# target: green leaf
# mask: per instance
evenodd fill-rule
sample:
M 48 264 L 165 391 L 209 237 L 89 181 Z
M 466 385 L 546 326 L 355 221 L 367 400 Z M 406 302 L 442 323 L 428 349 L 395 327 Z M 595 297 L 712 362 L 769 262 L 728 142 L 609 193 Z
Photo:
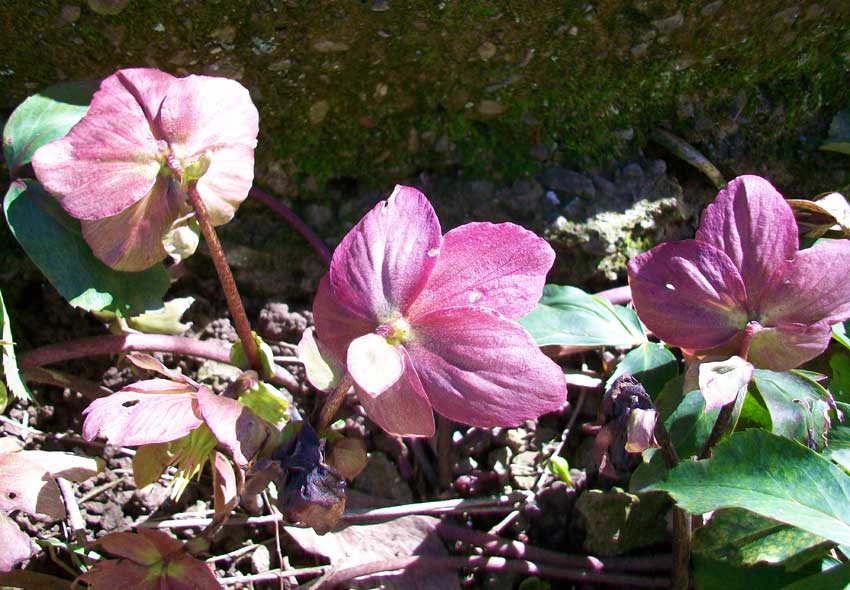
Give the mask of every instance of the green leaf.
M 694 557 L 694 582 L 697 590 L 776 590 L 789 583 L 803 578 L 812 573 L 808 567 L 805 571 L 795 572 L 788 572 L 784 567 L 761 565 L 746 567 L 732 565 L 723 561 L 698 556 Z
M 837 401 L 850 402 L 850 356 L 846 353 L 841 351 L 832 354 L 829 360 L 829 364 L 832 371 L 832 377 L 828 388 L 830 392 Z
M 838 543 L 850 542 L 850 476 L 832 462 L 797 442 L 760 430 L 750 430 L 734 435 L 714 448 L 712 459 L 690 463 L 686 462 L 671 470 L 667 480 L 651 485 L 648 490 L 667 491 L 683 509 L 693 514 L 702 514 L 722 508 L 738 507 L 799 528 Z
M 794 527 L 772 520 L 739 508 L 717 510 L 708 525 L 697 530 L 694 536 L 693 551 L 715 559 L 723 559 L 737 565 L 753 565 L 757 563 L 779 564 L 784 562 L 788 566 L 788 560 L 793 558 L 796 565 L 800 565 L 823 555 L 831 544 L 821 537 Z
M 832 338 L 841 344 L 846 348 L 850 350 L 850 335 L 847 334 L 848 324 L 850 324 L 850 320 L 845 322 L 832 325 Z
M 2 369 L 8 388 L 16 398 L 28 400 L 32 399 L 31 394 L 21 378 L 17 364 L 12 335 L 10 319 L 1 292 L 0 295 L 0 338 L 3 342 L 0 346 L 0 356 L 2 356 Z M 8 401 L 8 392 L 5 385 L 2 389 L 2 408 L 5 408 Z
M 683 459 L 700 454 L 712 430 L 720 410 L 719 407 L 705 413 L 705 401 L 699 389 L 687 393 L 677 408 L 665 422 L 670 438 L 681 459 Z
M 274 375 L 275 363 L 274 358 L 274 354 L 270 346 L 260 337 L 253 331 L 251 333 L 257 347 L 264 376 L 269 376 Z M 230 352 L 230 360 L 231 364 L 244 370 L 252 369 L 245 353 L 241 340 L 237 340 L 232 346 Z
M 145 333 L 175 335 L 181 334 L 191 327 L 191 323 L 184 323 L 180 321 L 183 315 L 196 300 L 192 297 L 174 298 L 163 303 L 163 308 L 149 311 L 139 315 L 127 318 L 127 324 L 134 329 Z
M 168 275 L 161 264 L 141 272 L 122 272 L 111 269 L 96 258 L 83 238 L 78 221 L 68 216 L 38 182 L 31 180 L 16 180 L 12 184 L 4 200 L 5 215 L 13 234 L 29 256 L 51 283 L 70 304 L 91 311 L 112 310 L 126 317 L 162 307 L 162 298 L 169 285 Z
M 280 428 L 290 420 L 290 399 L 273 386 L 261 381 L 241 394 L 238 400 L 260 417 Z
M 830 568 L 783 587 L 782 590 L 847 590 L 850 586 L 850 562 L 843 562 Z
M 756 370 L 753 379 L 759 395 L 770 415 L 772 432 L 790 438 L 800 441 L 817 448 L 822 447 L 829 427 L 829 394 L 823 387 L 803 376 L 790 372 L 781 373 L 765 370 Z
M 83 81 L 58 84 L 30 97 L 15 109 L 4 128 L 3 135 L 4 156 L 14 179 L 21 167 L 31 162 L 34 152 L 42 145 L 65 136 L 70 130 L 86 113 L 93 94 L 100 83 L 96 81 Z
M 563 482 L 572 487 L 573 483 L 570 473 L 570 470 L 568 462 L 565 458 L 559 455 L 554 455 L 549 459 L 548 468 L 551 474 L 553 475 Z
M 833 427 L 829 432 L 827 445 L 822 452 L 823 456 L 826 457 L 842 466 L 850 472 L 850 427 L 841 424 Z
M 632 374 L 641 384 L 653 398 L 663 389 L 666 383 L 677 376 L 678 372 L 677 360 L 671 351 L 664 345 L 652 342 L 645 343 L 628 352 L 617 366 L 615 371 L 608 380 L 605 387 L 609 388 L 615 379 L 624 374 Z
M 822 150 L 833 151 L 850 155 L 850 109 L 846 109 L 839 112 L 833 119 L 830 126 L 827 140 L 818 148 Z
M 521 325 L 529 332 L 539 346 L 554 345 L 585 346 L 611 346 L 630 347 L 646 342 L 646 336 L 635 313 L 625 307 L 612 305 L 608 301 L 588 294 L 578 288 L 550 284 L 545 286 L 540 302 L 530 313 L 520 320 Z

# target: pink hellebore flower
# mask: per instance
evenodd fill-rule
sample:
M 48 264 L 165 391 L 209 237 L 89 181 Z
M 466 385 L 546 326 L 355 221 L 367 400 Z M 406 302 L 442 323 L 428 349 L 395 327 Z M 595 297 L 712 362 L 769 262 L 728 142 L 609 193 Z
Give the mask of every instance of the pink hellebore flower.
M 442 235 L 439 222 L 429 200 L 415 188 L 397 186 L 389 199 L 376 205 L 344 238 L 334 254 L 329 273 L 321 281 L 313 309 L 320 342 L 351 374 L 360 400 L 370 417 L 390 434 L 424 436 L 434 434 L 433 409 L 455 421 L 476 426 L 511 426 L 563 407 L 567 395 L 563 371 L 540 351 L 526 331 L 515 321 L 530 311 L 540 298 L 546 275 L 554 260 L 554 252 L 544 240 L 514 224 L 469 223 Z
M 627 266 L 635 308 L 641 319 L 659 338 L 692 354 L 748 354 L 748 359 L 754 366 L 779 371 L 791 369 L 820 354 L 830 342 L 832 324 L 850 318 L 850 242 L 843 240 L 826 241 L 804 250 L 798 250 L 798 229 L 791 208 L 771 184 L 758 176 L 741 176 L 730 182 L 707 209 L 694 239 L 660 245 L 632 259 Z
M 103 80 L 84 118 L 65 137 L 45 145 L 34 154 L 33 165 L 38 179 L 67 212 L 81 221 L 83 235 L 97 257 L 113 269 L 139 272 L 166 257 L 163 239 L 173 229 L 178 228 L 192 210 L 185 195 L 189 184 L 194 181 L 215 226 L 229 222 L 252 186 L 254 157 L 259 117 L 247 90 L 234 80 L 203 76 L 177 78 L 156 69 L 123 69 Z

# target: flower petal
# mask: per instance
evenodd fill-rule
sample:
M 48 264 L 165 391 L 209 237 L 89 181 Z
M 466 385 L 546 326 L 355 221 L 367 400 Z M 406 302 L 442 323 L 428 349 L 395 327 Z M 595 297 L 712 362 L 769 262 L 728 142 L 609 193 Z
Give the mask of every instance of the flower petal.
M 401 347 L 400 352 L 404 360 L 404 372 L 398 381 L 379 396 L 373 397 L 365 392 L 355 384 L 359 400 L 370 419 L 390 434 L 401 436 L 432 436 L 435 430 L 435 426 L 432 408 L 417 374 L 406 351 Z
M 456 307 L 437 311 L 420 318 L 412 327 L 412 338 L 405 344 L 430 401 L 436 411 L 458 422 L 482 427 L 513 426 L 561 408 L 566 401 L 566 381 L 561 368 L 542 353 L 525 330 L 516 323 L 489 309 L 476 307 Z
M 163 242 L 163 237 L 171 227 L 172 223 L 186 211 L 186 198 L 174 184 L 166 177 L 159 177 L 149 195 L 114 216 L 93 220 L 85 220 L 81 222 L 83 237 L 91 248 L 94 255 L 108 266 L 117 270 L 133 272 L 144 270 L 163 260 L 167 255 Z
M 246 88 L 234 80 L 218 77 L 191 75 L 183 78 L 173 79 L 160 111 L 158 122 L 175 156 L 182 160 L 197 155 L 206 150 L 222 147 L 240 145 L 253 150 L 257 142 L 259 115 Z
M 162 148 L 153 120 L 174 77 L 154 69 L 128 69 L 119 71 L 105 79 L 94 96 L 88 112 L 66 137 L 42 146 L 33 156 L 33 166 L 39 180 L 49 192 L 55 195 L 63 208 L 73 217 L 88 220 L 114 216 L 144 197 L 151 191 L 160 169 L 158 158 Z
M 719 408 L 736 399 L 746 388 L 753 375 L 754 365 L 736 355 L 724 360 L 715 362 L 702 362 L 697 364 L 699 388 L 705 401 L 705 412 Z
M 832 324 L 848 319 L 850 313 L 850 240 L 823 240 L 810 248 L 798 252 L 792 262 L 788 264 L 784 280 L 773 290 L 765 296 L 760 316 L 761 321 L 768 325 L 791 323 L 810 324 L 821 321 Z
M 785 200 L 767 180 L 757 176 L 741 176 L 729 182 L 707 209 L 696 235 L 697 240 L 711 244 L 724 251 L 738 270 L 746 287 L 751 309 L 758 309 L 763 298 L 782 277 L 781 273 L 787 260 L 792 259 L 798 248 L 798 230 L 792 210 Z
M 721 344 L 733 337 L 747 322 L 746 293 L 743 283 L 733 263 L 725 253 L 713 246 L 693 239 L 660 245 L 632 259 L 627 266 L 634 305 L 640 318 L 652 332 L 669 344 L 690 349 L 707 349 Z
M 748 359 L 755 367 L 775 371 L 786 371 L 797 367 L 805 362 L 814 358 L 826 349 L 831 339 L 831 328 L 829 323 L 824 321 L 812 325 L 792 324 L 785 324 L 775 327 L 763 328 L 755 334 L 750 345 Z
M 333 355 L 340 366 L 344 366 L 346 362 L 348 347 L 354 339 L 368 333 L 372 333 L 377 327 L 376 323 L 363 317 L 356 312 L 344 306 L 332 291 L 329 276 L 325 275 L 320 281 L 313 307 L 313 311 L 317 332 L 321 342 L 328 352 Z
M 207 154 L 209 165 L 197 183 L 197 189 L 208 211 L 211 220 L 216 226 L 225 224 L 233 218 L 238 207 L 247 197 L 253 183 L 254 173 L 254 149 L 242 144 L 210 150 Z
M 345 236 L 335 252 L 331 264 L 330 281 L 334 294 L 346 305 L 357 311 L 361 316 L 383 322 L 404 314 L 424 286 L 436 263 L 442 238 L 439 222 L 431 205 L 423 194 L 414 188 L 397 186 L 391 196 L 376 206 Z
M 447 232 L 444 237 L 436 266 L 425 287 L 410 309 L 409 317 L 414 318 L 435 310 L 449 307 L 474 305 L 498 311 L 510 319 L 518 319 L 532 310 L 541 297 L 546 275 L 554 261 L 555 253 L 546 241 L 529 231 L 515 224 L 470 223 Z
M 348 349 L 346 365 L 354 381 L 363 392 L 370 396 L 375 397 L 382 394 L 400 379 L 404 370 L 405 362 L 403 357 L 398 348 L 389 344 L 385 338 L 373 333 L 369 333 L 357 338 L 351 342 Z

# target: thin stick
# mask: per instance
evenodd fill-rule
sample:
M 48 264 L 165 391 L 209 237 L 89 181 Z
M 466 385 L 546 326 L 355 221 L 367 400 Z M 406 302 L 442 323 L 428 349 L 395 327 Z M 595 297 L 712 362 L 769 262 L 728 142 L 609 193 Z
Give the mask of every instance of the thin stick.
M 79 498 L 79 504 L 84 504 L 100 494 L 105 492 L 126 482 L 128 478 L 122 477 L 106 483 L 91 489 L 91 490 Z
M 588 390 L 584 387 L 580 393 L 574 409 L 572 409 L 568 423 L 562 434 L 558 445 L 549 458 L 550 459 L 561 454 L 583 406 L 586 400 Z M 545 468 L 535 484 L 534 490 L 539 490 L 546 481 L 551 475 L 548 470 Z
M 324 566 L 319 566 L 284 570 L 276 569 L 257 574 L 226 577 L 219 578 L 218 582 L 223 585 L 234 584 L 239 583 L 244 584 L 256 582 L 271 581 L 298 576 L 313 576 L 322 574 L 329 570 L 332 566 L 326 565 Z
M 334 390 L 330 393 L 321 409 L 316 425 L 316 430 L 320 431 L 326 428 L 331 424 L 342 405 L 348 392 L 354 384 L 353 380 L 350 374 L 346 372 Z
M 436 527 L 438 534 L 446 540 L 454 540 L 482 548 L 486 553 L 508 558 L 531 560 L 565 567 L 585 569 L 598 572 L 605 571 L 668 571 L 672 562 L 670 555 L 639 557 L 599 557 L 587 555 L 571 555 L 534 546 L 510 539 L 441 521 Z
M 221 284 L 236 331 L 243 346 L 245 355 L 251 367 L 263 376 L 263 369 L 257 345 L 254 339 L 248 319 L 234 278 L 222 247 L 209 216 L 202 198 L 198 192 L 196 183 L 190 183 L 187 192 L 188 197 L 208 247 Z
M 73 487 L 70 481 L 61 477 L 57 477 L 56 481 L 60 490 L 66 510 L 69 524 L 76 540 L 82 546 L 87 545 L 86 530 L 86 525 L 80 511 Z
M 261 202 L 283 218 L 311 245 L 314 250 L 329 267 L 332 257 L 331 251 L 322 239 L 297 215 L 286 205 L 261 189 L 255 186 L 249 192 L 252 197 Z
M 384 561 L 372 562 L 333 571 L 315 590 L 327 590 L 361 576 L 416 567 L 426 570 L 465 570 L 476 568 L 487 571 L 513 573 L 574 582 L 601 583 L 621 588 L 627 586 L 649 588 L 668 588 L 667 578 L 637 576 L 622 574 L 612 574 L 601 572 L 590 572 L 537 564 L 529 561 L 511 560 L 500 557 L 474 556 L 409 556 L 392 558 Z
M 92 400 L 104 397 L 113 394 L 112 390 L 102 385 L 77 376 L 63 373 L 55 370 L 37 367 L 21 371 L 21 375 L 25 381 L 51 385 L 79 392 L 88 399 Z
M 509 495 L 489 498 L 465 499 L 457 499 L 401 505 L 381 508 L 351 511 L 343 514 L 341 521 L 347 524 L 359 524 L 384 521 L 403 516 L 417 514 L 436 514 L 506 512 L 513 510 L 515 503 L 526 501 L 528 495 L 523 493 L 514 493 Z M 192 517 L 184 518 L 174 514 L 174 518 L 165 520 L 148 520 L 136 523 L 135 526 L 145 528 L 169 529 L 192 528 L 207 526 L 213 519 L 206 517 Z M 283 517 L 279 514 L 247 517 L 237 514 L 228 520 L 226 526 L 270 524 L 283 521 Z
M 153 334 L 124 334 L 89 337 L 58 344 L 48 345 L 19 354 L 18 365 L 21 369 L 29 369 L 60 362 L 97 355 L 113 355 L 132 351 L 163 352 L 212 360 L 230 365 L 230 353 L 229 349 L 212 341 L 203 341 L 185 337 Z M 299 385 L 294 376 L 282 367 L 275 365 L 275 373 L 270 381 L 291 391 L 298 391 Z

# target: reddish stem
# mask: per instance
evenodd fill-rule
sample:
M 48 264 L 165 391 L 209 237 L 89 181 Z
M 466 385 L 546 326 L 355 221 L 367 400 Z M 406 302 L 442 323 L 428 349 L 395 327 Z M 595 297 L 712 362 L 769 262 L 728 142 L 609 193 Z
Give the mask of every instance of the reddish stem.
M 624 305 L 629 303 L 632 299 L 632 297 L 629 285 L 626 285 L 605 290 L 595 293 L 595 296 L 608 300 L 611 303 L 617 305 Z
M 132 351 L 163 352 L 202 358 L 230 364 L 230 354 L 229 349 L 210 341 L 202 341 L 184 337 L 153 334 L 125 334 L 90 337 L 42 347 L 19 354 L 18 365 L 20 369 L 28 369 L 79 358 L 100 355 L 113 355 Z M 297 380 L 284 368 L 276 366 L 274 375 L 271 379 L 272 383 L 285 387 L 291 391 L 297 391 L 299 387 Z
M 441 521 L 436 527 L 439 535 L 445 539 L 459 541 L 482 548 L 486 553 L 508 558 L 532 560 L 565 567 L 586 569 L 597 572 L 608 571 L 664 571 L 669 569 L 672 563 L 670 555 L 638 557 L 601 557 L 578 555 L 571 555 L 538 547 L 468 528 L 451 524 Z
M 275 198 L 258 187 L 254 186 L 250 191 L 250 195 L 271 209 L 286 220 L 312 247 L 319 256 L 323 259 L 327 266 L 330 266 L 332 255 L 330 250 L 323 240 L 291 209 L 282 202 Z
M 343 403 L 348 392 L 354 383 L 350 374 L 347 371 L 340 380 L 336 387 L 327 397 L 316 422 L 316 430 L 320 431 L 328 427 L 332 422 Z
M 209 216 L 204 203 L 197 189 L 196 183 L 190 183 L 187 193 L 193 208 L 208 247 L 221 284 L 236 331 L 243 346 L 245 355 L 252 368 L 265 377 L 257 345 L 252 333 L 250 325 L 234 278 L 222 247 Z

